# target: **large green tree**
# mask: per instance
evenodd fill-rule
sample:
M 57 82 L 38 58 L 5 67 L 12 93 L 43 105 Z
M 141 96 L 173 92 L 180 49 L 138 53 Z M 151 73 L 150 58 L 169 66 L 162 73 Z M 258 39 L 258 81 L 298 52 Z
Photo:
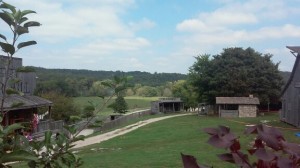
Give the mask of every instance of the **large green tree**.
M 258 52 L 251 48 L 244 49 L 242 48 L 225 48 L 222 53 L 215 55 L 210 59 L 209 55 L 201 55 L 196 57 L 196 61 L 190 68 L 189 79 L 199 94 L 199 99 L 206 101 L 213 104 L 216 96 L 248 96 L 251 94 L 258 97 L 263 105 L 269 102 L 274 102 L 278 100 L 283 81 L 278 69 L 279 63 L 273 63 L 271 59 L 273 55 L 269 54 L 263 54 Z
M 188 108 L 196 108 L 198 105 L 197 97 L 197 93 L 194 88 L 188 81 L 184 80 L 180 80 L 175 82 L 174 83 L 172 89 L 173 96 L 181 98 L 181 99 L 184 103 L 184 107 L 187 111 Z

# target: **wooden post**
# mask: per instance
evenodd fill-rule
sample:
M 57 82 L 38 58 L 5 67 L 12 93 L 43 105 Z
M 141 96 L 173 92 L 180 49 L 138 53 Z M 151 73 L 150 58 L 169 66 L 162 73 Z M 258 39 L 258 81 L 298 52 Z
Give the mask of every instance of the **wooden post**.
M 221 116 L 221 107 L 220 106 L 222 105 L 217 105 L 220 107 L 218 108 L 219 114 L 219 119 Z
M 51 106 L 48 107 L 49 117 L 49 121 L 51 118 Z
M 173 112 L 175 112 L 175 103 L 173 101 Z
M 5 121 L 5 125 L 8 126 L 9 124 L 9 111 L 7 111 L 6 113 L 5 111 L 6 116 L 5 119 L 6 117 Z

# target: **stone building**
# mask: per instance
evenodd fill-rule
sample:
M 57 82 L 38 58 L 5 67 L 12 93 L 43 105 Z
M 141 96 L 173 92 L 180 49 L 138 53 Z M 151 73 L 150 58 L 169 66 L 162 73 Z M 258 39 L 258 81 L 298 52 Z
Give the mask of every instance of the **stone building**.
M 260 104 L 258 98 L 251 96 L 247 97 L 216 97 L 216 103 L 218 106 L 218 112 L 220 117 L 256 117 L 257 115 L 258 108 L 256 106 Z

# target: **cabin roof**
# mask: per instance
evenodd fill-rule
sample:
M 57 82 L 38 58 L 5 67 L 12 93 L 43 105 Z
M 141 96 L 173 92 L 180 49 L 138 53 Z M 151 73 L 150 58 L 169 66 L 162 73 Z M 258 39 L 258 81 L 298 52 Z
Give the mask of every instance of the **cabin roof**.
M 281 93 L 281 96 L 283 96 L 283 95 L 290 84 L 292 80 L 294 77 L 297 67 L 297 65 L 299 65 L 300 58 L 299 53 L 300 55 L 300 46 L 287 46 L 288 49 L 290 49 L 292 54 L 297 54 L 295 63 L 294 64 L 292 72 L 289 79 L 286 84 Z
M 32 108 L 40 107 L 45 106 L 50 106 L 53 104 L 52 102 L 48 100 L 37 96 L 29 95 L 22 95 L 24 96 L 18 95 L 11 95 L 7 97 L 6 97 L 4 101 L 4 111 L 11 110 L 27 109 Z M 0 97 L 0 101 L 2 98 L 3 97 Z
M 216 97 L 216 104 L 234 104 L 251 105 L 256 105 L 260 104 L 259 99 L 255 97 Z

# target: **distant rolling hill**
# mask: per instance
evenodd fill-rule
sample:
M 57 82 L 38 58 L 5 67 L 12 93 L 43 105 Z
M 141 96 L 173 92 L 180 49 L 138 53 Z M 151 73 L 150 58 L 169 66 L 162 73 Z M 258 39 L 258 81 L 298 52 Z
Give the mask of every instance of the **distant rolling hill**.
M 175 73 L 153 73 L 137 71 L 126 72 L 116 71 L 98 71 L 86 70 L 64 69 L 49 69 L 38 67 L 34 67 L 38 76 L 40 82 L 41 81 L 50 80 L 55 79 L 56 80 L 69 78 L 78 79 L 86 78 L 94 80 L 98 80 L 111 79 L 116 75 L 120 75 L 133 76 L 133 80 L 130 82 L 135 84 L 138 83 L 143 85 L 152 86 L 158 86 L 163 85 L 167 82 L 173 82 L 179 80 L 183 80 L 187 79 L 187 75 L 183 74 Z
M 35 69 L 40 81 L 52 80 L 56 80 L 70 78 L 81 79 L 86 78 L 94 80 L 98 80 L 111 79 L 116 75 L 122 75 L 133 76 L 133 80 L 130 82 L 135 84 L 138 83 L 143 85 L 152 86 L 159 86 L 163 85 L 167 82 L 173 82 L 179 80 L 184 80 L 188 79 L 186 74 L 174 73 L 153 73 L 137 71 L 126 72 L 118 71 L 97 71 L 87 70 L 65 69 L 49 69 L 38 67 L 32 67 Z M 290 76 L 291 72 L 284 71 L 280 71 L 280 73 L 283 78 L 284 84 L 287 82 Z

